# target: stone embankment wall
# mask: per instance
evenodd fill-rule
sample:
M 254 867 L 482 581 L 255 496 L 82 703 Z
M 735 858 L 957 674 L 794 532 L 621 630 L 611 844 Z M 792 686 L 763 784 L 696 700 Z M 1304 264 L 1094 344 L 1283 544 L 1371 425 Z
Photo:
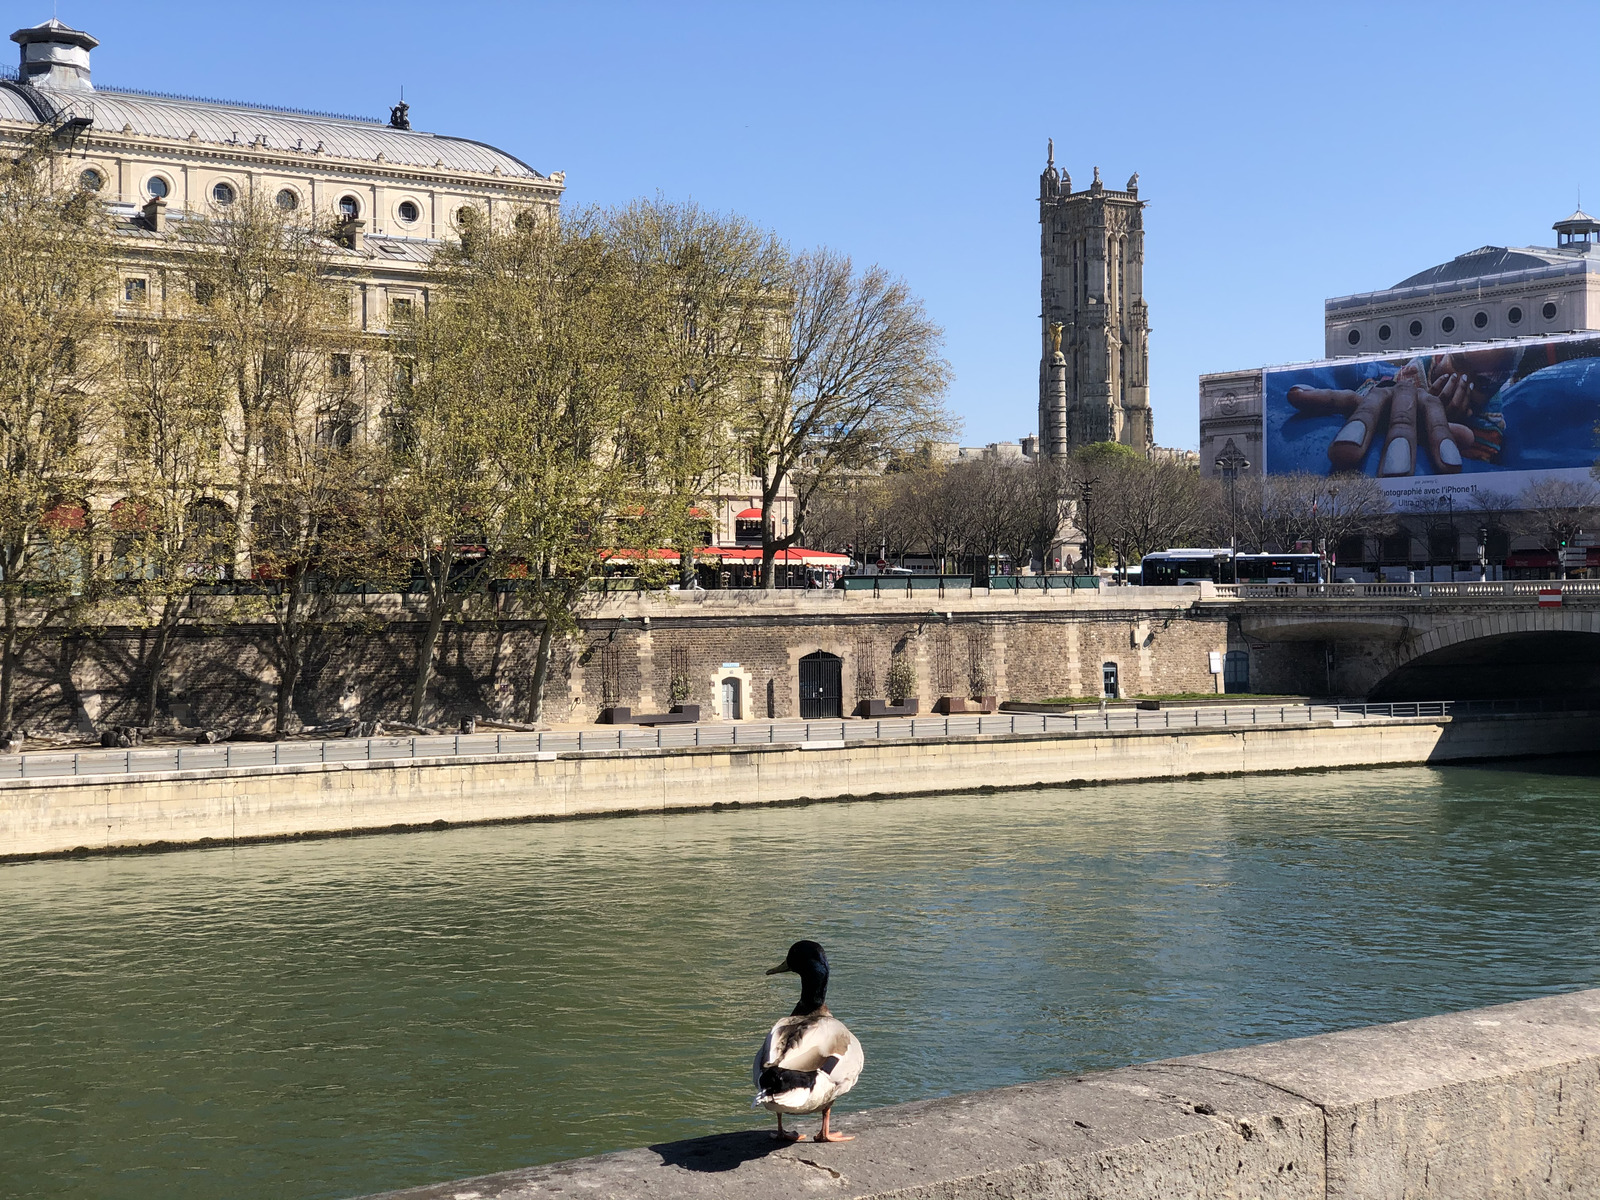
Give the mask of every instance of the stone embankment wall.
M 890 661 L 904 655 L 916 672 L 923 712 L 942 695 L 967 696 L 975 674 L 1002 700 L 1100 694 L 1103 664 L 1116 663 L 1125 694 L 1215 691 L 1208 654 L 1228 648 L 1227 615 L 1196 610 L 1197 589 L 987 592 L 935 591 L 881 598 L 862 592 L 812 591 L 622 594 L 587 613 L 576 636 L 559 643 L 546 693 L 546 719 L 591 722 L 609 704 L 649 713 L 669 706 L 674 676 L 683 676 L 704 714 L 720 717 L 722 678 L 741 680 L 743 719 L 787 718 L 798 714 L 799 659 L 818 651 L 840 658 L 845 716 L 863 699 L 884 697 Z M 295 700 L 297 715 L 307 725 L 348 717 L 401 719 L 407 711 L 422 627 L 416 601 L 396 596 L 332 597 Z M 269 728 L 277 697 L 267 629 L 252 620 L 244 598 L 214 598 L 202 603 L 169 652 L 160 692 L 161 714 L 170 720 L 184 713 L 201 726 Z M 43 639 L 27 653 L 18 700 L 19 724 L 43 731 L 102 724 L 139 724 L 155 638 L 148 630 L 110 624 L 71 637 Z M 443 723 L 468 715 L 527 718 L 539 625 L 486 605 L 470 607 L 446 626 L 426 719 Z M 1309 683 L 1295 679 L 1283 690 L 1303 694 Z
M 1493 1200 L 1600 1195 L 1600 989 L 1155 1063 L 1081 1078 L 1058 1080 L 884 1108 L 837 1121 L 858 1139 L 847 1143 L 779 1145 L 766 1130 L 712 1136 L 388 1194 L 380 1200 L 517 1200 L 579 1196 L 600 1200 L 796 1200 L 818 1196 L 907 1200 L 1171 1200 Z
M 724 804 L 1157 779 L 1175 777 L 1569 753 L 1594 746 L 1600 715 L 1574 712 L 1453 721 L 1449 718 L 1356 719 L 1257 727 L 849 742 L 827 744 L 469 757 L 0 781 L 0 857 L 201 842 L 275 838 L 432 825 L 681 810 Z M 978 796 L 972 802 L 977 810 L 1004 800 Z

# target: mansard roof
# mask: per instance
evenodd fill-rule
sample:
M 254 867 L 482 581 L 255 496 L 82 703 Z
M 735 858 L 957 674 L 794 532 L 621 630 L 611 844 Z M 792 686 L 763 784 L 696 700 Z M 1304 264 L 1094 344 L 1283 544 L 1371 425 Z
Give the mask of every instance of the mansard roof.
M 1393 286 L 1397 289 L 1473 279 L 1570 262 L 1573 255 L 1550 249 L 1528 247 L 1520 248 L 1484 246 L 1406 278 Z
M 376 120 L 109 88 L 53 88 L 7 81 L 0 82 L 0 121 L 54 124 L 74 116 L 90 117 L 93 131 L 106 136 L 122 133 L 187 142 L 245 150 L 254 147 L 280 153 L 316 155 L 318 159 L 339 159 L 499 176 L 512 180 L 543 180 L 548 178 L 502 150 L 471 140 L 397 128 Z

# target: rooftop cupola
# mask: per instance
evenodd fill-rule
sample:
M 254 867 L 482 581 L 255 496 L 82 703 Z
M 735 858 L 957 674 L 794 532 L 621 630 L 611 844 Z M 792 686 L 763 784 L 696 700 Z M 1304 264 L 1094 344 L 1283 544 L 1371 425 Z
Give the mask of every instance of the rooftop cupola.
M 22 83 L 53 88 L 93 90 L 90 78 L 90 51 L 100 43 L 88 33 L 72 29 L 55 18 L 39 25 L 18 30 L 11 35 L 11 40 L 19 44 L 21 51 L 19 78 Z
M 1557 247 L 1587 247 L 1600 241 L 1600 223 L 1579 208 L 1569 217 L 1553 224 L 1552 228 L 1557 232 Z

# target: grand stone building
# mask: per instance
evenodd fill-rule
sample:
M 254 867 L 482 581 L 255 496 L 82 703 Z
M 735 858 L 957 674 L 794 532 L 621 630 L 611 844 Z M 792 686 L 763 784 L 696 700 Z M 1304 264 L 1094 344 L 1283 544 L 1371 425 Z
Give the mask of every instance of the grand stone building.
M 1325 300 L 1325 356 L 1400 355 L 1437 347 L 1600 330 L 1600 222 L 1580 210 L 1553 224 L 1556 246 L 1483 246 L 1416 273 L 1385 289 Z M 1262 468 L 1263 403 L 1260 368 L 1205 374 L 1199 378 L 1199 462 L 1204 475 L 1217 474 L 1217 460 L 1231 456 L 1245 459 L 1244 474 L 1259 473 Z
M 1600 329 L 1600 222 L 1580 210 L 1551 226 L 1557 239 L 1554 247 L 1483 246 L 1410 276 L 1387 289 L 1325 300 L 1326 356 L 1373 354 L 1500 339 Z
M 10 35 L 21 51 L 17 70 L 0 70 L 0 151 L 14 152 L 27 140 L 47 130 L 77 184 L 99 194 L 114 219 L 121 249 L 118 315 L 133 320 L 162 316 L 168 288 L 181 286 L 181 240 L 173 236 L 184 222 L 215 217 L 248 196 L 271 202 L 327 233 L 329 254 L 351 286 L 351 320 L 377 355 L 395 317 L 426 309 L 434 282 L 433 255 L 473 220 L 504 227 L 521 218 L 557 219 L 565 173 L 540 171 L 501 149 L 473 140 L 412 129 L 408 105 L 394 105 L 387 120 L 338 115 L 260 104 L 225 102 L 94 84 L 90 57 L 99 40 L 53 19 Z M 747 477 L 731 477 L 710 501 L 714 543 L 735 546 L 740 515 L 758 502 L 759 486 Z M 376 389 L 355 388 L 365 399 L 355 424 L 376 433 L 385 418 Z M 782 529 L 793 519 L 793 497 L 785 492 L 774 516 Z M 351 369 L 360 382 L 364 356 L 357 354 Z
M 1104 188 L 1097 166 L 1089 187 L 1074 193 L 1070 176 L 1055 166 L 1052 140 L 1040 182 L 1041 268 L 1041 346 L 1039 423 L 1041 451 L 1048 457 L 1061 457 L 1080 445 L 1111 440 L 1149 452 L 1153 435 L 1148 388 L 1148 315 L 1142 292 L 1143 232 L 1137 173 L 1121 192 Z
M 19 69 L 0 78 L 0 144 L 15 146 L 44 126 L 75 166 L 81 185 L 99 194 L 130 238 L 147 250 L 167 219 L 215 213 L 251 194 L 341 233 L 344 265 L 359 282 L 359 319 L 364 329 L 383 330 L 394 298 L 420 301 L 431 249 L 474 218 L 506 223 L 522 212 L 555 215 L 564 186 L 562 173 L 543 174 L 508 153 L 475 141 L 412 130 L 406 105 L 396 105 L 387 121 L 99 87 L 91 82 L 90 57 L 98 39 L 53 20 L 11 34 L 22 50 Z M 146 281 L 145 299 L 158 302 L 154 279 Z

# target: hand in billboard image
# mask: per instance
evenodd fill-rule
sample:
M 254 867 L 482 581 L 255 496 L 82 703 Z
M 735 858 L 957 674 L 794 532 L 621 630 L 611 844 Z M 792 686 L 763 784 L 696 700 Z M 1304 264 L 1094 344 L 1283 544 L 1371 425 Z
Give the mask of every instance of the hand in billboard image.
M 1464 457 L 1488 459 L 1498 447 L 1482 446 L 1475 424 L 1484 404 L 1482 389 L 1470 375 L 1456 369 L 1448 355 L 1439 357 L 1430 378 L 1427 359 L 1413 358 L 1391 377 L 1368 380 L 1357 390 L 1291 387 L 1286 395 L 1290 406 L 1309 416 L 1340 414 L 1348 418 L 1333 437 L 1327 451 L 1332 470 L 1342 472 L 1361 471 L 1375 440 L 1381 437 L 1383 447 L 1376 473 L 1382 477 L 1410 476 L 1418 472 L 1418 446 L 1425 448 L 1432 475 L 1460 473 Z

